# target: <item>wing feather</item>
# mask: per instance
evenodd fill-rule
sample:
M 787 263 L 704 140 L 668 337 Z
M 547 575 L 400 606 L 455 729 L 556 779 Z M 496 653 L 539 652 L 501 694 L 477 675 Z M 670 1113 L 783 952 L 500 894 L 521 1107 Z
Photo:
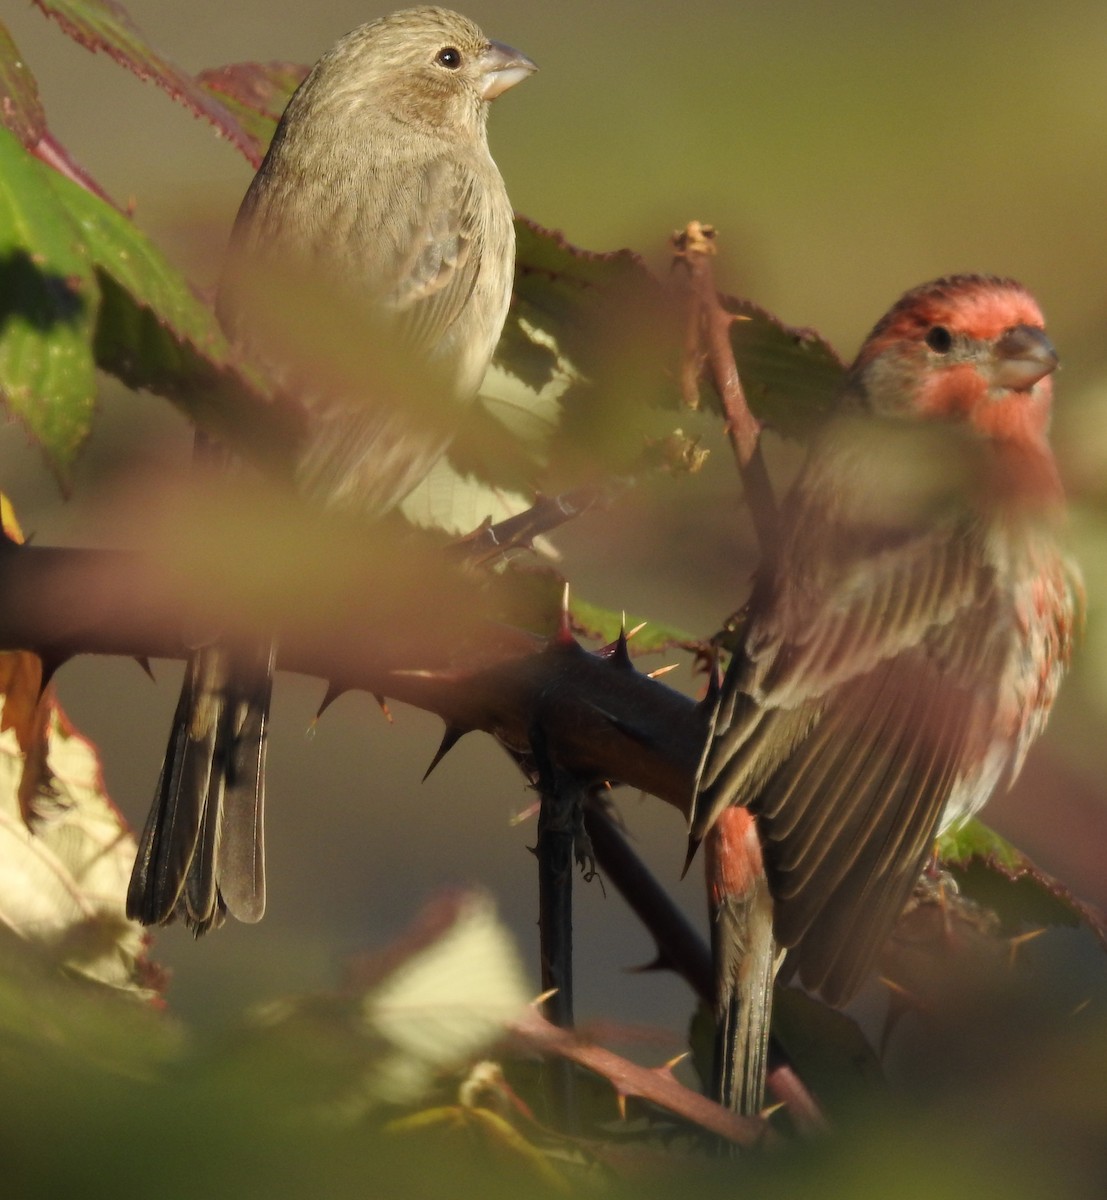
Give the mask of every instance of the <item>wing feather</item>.
M 974 521 L 953 505 L 938 519 L 929 503 L 917 519 L 844 519 L 864 508 L 839 488 L 829 534 L 824 489 L 802 476 L 785 510 L 780 551 L 756 580 L 748 609 L 744 641 L 726 673 L 712 735 L 699 772 L 690 823 L 694 845 L 729 804 L 745 804 L 757 815 L 774 901 L 775 933 L 789 952 L 787 969 L 832 1000 L 845 999 L 867 971 L 917 879 L 948 800 L 964 772 L 966 755 L 984 754 L 983 735 L 994 716 L 995 698 L 979 691 L 980 665 L 999 652 L 995 640 L 995 571 Z

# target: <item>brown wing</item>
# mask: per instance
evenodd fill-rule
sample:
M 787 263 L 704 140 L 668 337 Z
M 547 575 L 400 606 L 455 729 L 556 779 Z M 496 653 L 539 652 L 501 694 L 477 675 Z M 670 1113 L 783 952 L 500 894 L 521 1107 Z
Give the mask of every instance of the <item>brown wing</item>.
M 404 228 L 403 239 L 395 245 L 383 279 L 387 307 L 396 314 L 398 328 L 407 343 L 417 352 L 430 353 L 459 316 L 472 296 L 481 269 L 483 188 L 467 164 L 437 157 L 412 178 L 409 195 L 397 197 L 397 224 Z
M 467 339 L 481 339 L 467 310 L 482 268 L 481 186 L 471 170 L 457 162 L 438 157 L 406 179 L 393 193 L 393 218 L 374 247 L 375 259 L 366 266 L 379 308 L 367 326 L 364 379 L 355 379 L 351 392 L 368 394 L 352 404 L 344 386 L 335 394 L 314 397 L 312 421 L 296 475 L 300 490 L 325 502 L 366 512 L 388 508 L 406 494 L 430 468 L 454 433 L 454 397 L 473 386 Z M 494 347 L 489 339 L 484 351 L 478 346 L 477 382 Z
M 697 783 L 690 834 L 696 843 L 728 804 L 748 805 L 757 816 L 774 903 L 776 937 L 791 950 L 787 968 L 835 1003 L 856 990 L 916 881 L 944 808 L 995 702 L 980 682 L 1000 648 L 995 645 L 994 578 L 972 524 L 951 518 L 920 534 L 908 528 L 830 522 L 802 487 L 788 509 L 779 560 L 756 582 L 743 644 L 729 668 Z
M 219 296 L 219 314 L 228 332 L 279 388 L 311 412 L 296 472 L 299 490 L 322 503 L 371 512 L 389 508 L 421 478 L 453 435 L 458 400 L 468 400 L 480 382 L 504 317 L 501 305 L 472 303 L 487 291 L 507 299 L 513 255 L 511 212 L 499 175 L 486 155 L 445 152 L 437 141 L 420 153 L 371 165 L 342 161 L 298 188 L 289 185 L 300 177 L 279 145 L 256 177 L 240 211 Z M 353 194 L 334 177 L 356 170 L 360 186 Z

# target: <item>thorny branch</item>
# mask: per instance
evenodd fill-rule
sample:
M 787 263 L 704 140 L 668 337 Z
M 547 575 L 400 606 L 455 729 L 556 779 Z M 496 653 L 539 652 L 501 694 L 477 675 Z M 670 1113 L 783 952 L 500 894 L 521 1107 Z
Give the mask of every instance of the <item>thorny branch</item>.
M 695 702 L 625 664 L 591 653 L 572 641 L 549 640 L 488 618 L 481 612 L 481 582 L 437 559 L 407 563 L 394 553 L 385 587 L 378 559 L 312 579 L 312 588 L 269 599 L 264 628 L 280 640 L 280 668 L 328 679 L 333 693 L 359 688 L 439 714 L 454 736 L 484 730 L 514 752 L 528 752 L 533 713 L 543 703 L 543 732 L 559 764 L 585 783 L 613 781 L 641 789 L 686 812 L 704 727 Z M 181 630 L 203 628 L 224 630 L 227 640 L 256 638 L 259 625 L 257 586 L 247 562 L 231 562 L 203 546 L 189 562 L 189 572 L 208 581 L 203 612 L 182 597 L 181 580 L 161 563 L 139 553 L 14 545 L 0 547 L 0 649 L 30 649 L 43 657 L 48 673 L 76 654 L 108 654 L 140 659 L 185 657 L 189 651 Z M 289 579 L 306 575 L 309 568 L 293 562 L 286 568 Z
M 280 638 L 281 668 L 329 679 L 334 692 L 357 687 L 437 713 L 447 724 L 447 744 L 465 732 L 481 730 L 494 736 L 517 757 L 529 754 L 533 715 L 541 710 L 543 735 L 561 767 L 585 782 L 619 782 L 648 792 L 685 812 L 704 731 L 703 715 L 694 701 L 637 671 L 626 652 L 593 654 L 566 637 L 548 640 L 486 618 L 472 602 L 471 577 L 436 560 L 413 567 L 422 589 L 412 589 L 398 558 L 390 559 L 396 593 L 382 592 L 380 572 L 372 555 L 364 567 L 335 577 L 316 577 L 299 605 L 290 598 L 272 627 Z M 0 649 L 32 649 L 43 658 L 47 673 L 76 654 L 106 654 L 138 658 L 184 658 L 190 649 L 179 631 L 197 625 L 196 614 L 183 599 L 178 579 L 155 560 L 138 553 L 29 546 L 0 541 Z M 624 895 L 657 941 L 660 958 L 705 996 L 711 987 L 706 948 L 608 820 L 589 804 L 584 819 L 601 871 Z M 248 563 L 239 555 L 231 569 L 207 543 L 212 562 L 190 559 L 190 570 L 206 579 L 222 573 L 219 606 L 198 624 L 255 636 L 258 618 Z M 287 568 L 292 577 L 302 572 L 294 563 Z
M 585 1042 L 572 1032 L 560 1029 L 547 1021 L 532 1007 L 509 1025 L 509 1032 L 530 1050 L 567 1059 L 607 1078 L 615 1088 L 622 1104 L 626 1097 L 636 1097 L 659 1106 L 739 1145 L 751 1146 L 766 1134 L 766 1125 L 760 1119 L 740 1116 L 678 1083 L 668 1067 L 650 1068 L 637 1065 L 604 1048 Z
M 619 827 L 611 807 L 595 797 L 584 808 L 584 824 L 595 859 L 605 879 L 613 885 L 656 942 L 657 956 L 650 968 L 673 970 L 690 985 L 705 1005 L 713 1006 L 715 982 L 710 949 L 697 928 L 692 924 L 634 851 Z M 811 1133 L 825 1128 L 825 1120 L 817 1103 L 801 1081 L 781 1048 L 773 1043 L 767 1086 L 778 1103 L 785 1105 L 798 1129 Z

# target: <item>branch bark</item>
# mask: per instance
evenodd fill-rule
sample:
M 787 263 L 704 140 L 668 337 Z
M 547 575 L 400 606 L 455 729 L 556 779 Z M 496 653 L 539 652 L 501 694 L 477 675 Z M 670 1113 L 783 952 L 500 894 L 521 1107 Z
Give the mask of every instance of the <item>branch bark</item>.
M 6 544 L 0 550 L 0 648 L 38 652 L 50 669 L 78 654 L 105 654 L 138 658 L 183 658 L 189 651 L 182 629 L 217 629 L 224 640 L 275 634 L 279 644 L 279 668 L 329 679 L 333 690 L 362 689 L 436 713 L 455 731 L 485 730 L 515 753 L 528 753 L 533 718 L 539 710 L 549 753 L 582 783 L 610 781 L 641 789 L 686 812 L 705 726 L 694 701 L 633 669 L 628 662 L 598 656 L 571 642 L 547 639 L 495 621 L 481 611 L 483 579 L 452 568 L 437 557 L 404 562 L 393 557 L 386 587 L 379 567 L 350 566 L 335 577 L 313 578 L 311 588 L 260 601 L 249 562 L 230 563 L 214 548 L 207 564 L 190 558 L 189 571 L 219 582 L 206 588 L 201 606 L 162 560 L 142 554 Z M 293 580 L 306 569 L 291 563 L 286 571 Z
M 642 1067 L 602 1047 L 587 1043 L 571 1032 L 551 1025 L 533 1008 L 509 1024 L 508 1032 L 526 1047 L 545 1056 L 560 1056 L 604 1077 L 615 1087 L 621 1108 L 626 1097 L 636 1097 L 654 1104 L 682 1117 L 706 1130 L 741 1146 L 751 1146 L 766 1137 L 767 1127 L 759 1118 L 739 1116 L 680 1084 L 673 1076 L 669 1067 L 654 1068 Z
M 684 400 L 692 407 L 698 407 L 700 378 L 706 368 L 723 407 L 726 427 L 763 556 L 773 553 L 777 523 L 776 500 L 760 448 L 761 423 L 748 407 L 730 340 L 730 329 L 734 322 L 743 318 L 727 311 L 719 298 L 711 264 L 716 251 L 714 227 L 695 221 L 673 236 L 675 260 L 687 270 L 690 288 L 681 379 Z

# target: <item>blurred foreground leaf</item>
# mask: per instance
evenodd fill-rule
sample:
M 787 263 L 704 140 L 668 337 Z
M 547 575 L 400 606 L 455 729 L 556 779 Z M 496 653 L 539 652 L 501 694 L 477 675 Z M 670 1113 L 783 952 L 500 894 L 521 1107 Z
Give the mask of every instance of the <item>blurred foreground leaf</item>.
M 479 892 L 449 895 L 426 909 L 417 927 L 385 957 L 366 964 L 366 987 L 362 1001 L 362 1017 L 367 1035 L 382 1046 L 371 1089 L 377 1098 L 394 1103 L 409 1103 L 423 1096 L 440 1072 L 455 1070 L 500 1037 L 508 1024 L 533 998 L 510 936 L 498 918 L 491 900 Z

